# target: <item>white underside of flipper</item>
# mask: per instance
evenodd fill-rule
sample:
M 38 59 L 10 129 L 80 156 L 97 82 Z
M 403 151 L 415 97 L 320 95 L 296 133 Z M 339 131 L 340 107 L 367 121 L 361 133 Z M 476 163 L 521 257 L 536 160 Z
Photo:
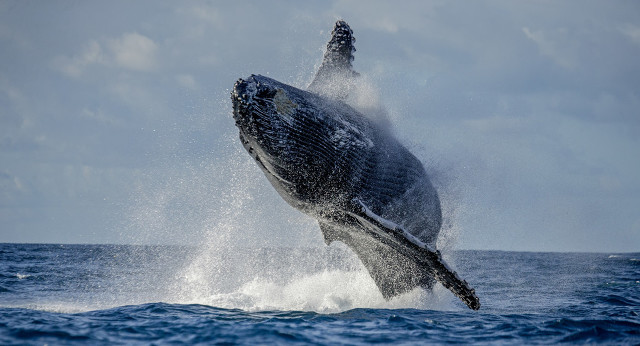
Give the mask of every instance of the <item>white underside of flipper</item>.
M 398 232 L 402 234 L 406 239 L 410 241 L 417 246 L 429 251 L 436 252 L 429 245 L 423 242 L 416 237 L 405 229 L 399 225 L 395 223 L 376 214 L 372 211 L 361 201 L 356 199 L 355 202 L 359 204 L 362 208 L 362 212 L 366 215 L 375 220 L 382 225 L 390 230 Z
M 425 267 L 436 280 L 458 297 L 470 308 L 475 310 L 479 309 L 480 305 L 479 299 L 475 294 L 475 290 L 470 287 L 466 281 L 459 277 L 457 273 L 443 260 L 439 251 L 433 249 L 429 246 L 415 237 L 399 225 L 376 214 L 359 199 L 353 200 L 355 210 L 350 213 L 361 225 L 377 233 L 378 239 L 408 257 L 421 267 Z

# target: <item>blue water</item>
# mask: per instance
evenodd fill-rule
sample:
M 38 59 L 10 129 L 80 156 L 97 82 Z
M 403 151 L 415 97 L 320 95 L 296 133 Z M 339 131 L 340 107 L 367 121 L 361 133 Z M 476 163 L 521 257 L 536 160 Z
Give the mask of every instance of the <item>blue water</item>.
M 346 249 L 339 247 L 300 249 L 217 249 L 210 247 L 0 244 L 0 344 L 162 344 L 169 343 L 274 344 L 360 344 L 479 343 L 522 344 L 571 342 L 579 343 L 640 344 L 640 253 L 612 254 L 500 252 L 496 251 L 457 251 L 445 256 L 477 291 L 482 303 L 480 311 L 471 311 L 440 286 L 433 293 L 416 290 L 389 302 L 383 299 L 362 267 Z

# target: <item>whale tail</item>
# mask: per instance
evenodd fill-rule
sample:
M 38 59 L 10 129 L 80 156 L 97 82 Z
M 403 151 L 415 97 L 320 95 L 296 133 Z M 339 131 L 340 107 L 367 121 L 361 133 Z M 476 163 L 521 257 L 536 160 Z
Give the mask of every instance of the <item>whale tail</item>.
M 355 45 L 355 38 L 351 29 L 347 23 L 342 20 L 338 20 L 333 29 L 331 38 L 327 45 L 322 64 L 319 68 L 313 80 L 308 87 L 308 91 L 314 92 L 328 97 L 343 100 L 348 96 L 348 91 L 352 85 L 354 80 L 359 74 L 353 70 L 352 65 L 354 59 Z

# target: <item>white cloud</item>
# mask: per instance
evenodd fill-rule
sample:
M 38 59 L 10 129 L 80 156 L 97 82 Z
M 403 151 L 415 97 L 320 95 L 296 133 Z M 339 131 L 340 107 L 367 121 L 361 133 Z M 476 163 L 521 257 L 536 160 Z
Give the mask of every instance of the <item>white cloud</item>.
M 1 79 L 3 80 L 0 80 L 0 91 L 4 94 L 5 94 L 8 99 L 13 102 L 25 102 L 25 98 L 23 94 L 16 88 L 10 85 L 9 84 L 5 79 Z
M 80 116 L 84 118 L 94 120 L 101 123 L 110 125 L 115 126 L 125 126 L 124 122 L 116 117 L 107 115 L 102 109 L 95 109 L 83 108 L 80 112 Z
M 383 19 L 377 22 L 376 24 L 379 29 L 386 32 L 391 33 L 397 33 L 399 29 L 397 23 L 392 20 L 388 18 L 383 18 Z
M 187 12 L 191 15 L 195 17 L 211 24 L 218 25 L 220 24 L 222 18 L 218 10 L 209 6 L 204 5 L 200 5 L 189 8 Z
M 176 10 L 177 18 L 184 18 L 183 20 L 185 24 L 180 28 L 184 31 L 185 38 L 196 40 L 201 40 L 206 38 L 212 28 L 219 30 L 224 28 L 226 17 L 222 15 L 216 5 L 198 4 L 193 6 L 181 7 Z
M 467 120 L 462 122 L 462 123 L 473 131 L 491 134 L 493 135 L 500 134 L 521 134 L 526 132 L 532 128 L 532 124 L 529 119 L 500 115 L 496 115 L 485 118 Z
M 197 83 L 192 75 L 188 74 L 180 74 L 176 76 L 176 81 L 177 81 L 179 85 L 188 89 L 192 89 L 192 90 L 197 88 Z
M 151 70 L 157 65 L 156 60 L 156 52 L 158 48 L 155 42 L 148 37 L 135 33 L 128 33 L 117 39 L 109 41 L 109 47 L 114 56 L 114 60 L 117 65 L 127 69 L 141 71 L 147 71 Z
M 561 39 L 567 35 L 567 30 L 562 28 L 557 30 L 551 36 L 541 30 L 533 31 L 527 27 L 523 27 L 522 30 L 526 36 L 529 39 L 536 43 L 541 54 L 550 58 L 556 63 L 561 66 L 569 68 L 575 67 L 574 61 L 568 53 L 568 41 Z
M 62 72 L 71 77 L 78 78 L 91 66 L 99 65 L 110 66 L 114 66 L 136 71 L 152 71 L 157 65 L 156 53 L 159 48 L 154 41 L 147 37 L 134 32 L 135 33 L 127 33 L 116 39 L 111 39 L 106 42 L 101 44 L 96 40 L 91 40 L 86 46 L 81 53 L 72 57 L 59 57 L 54 60 L 54 65 Z
M 331 12 L 336 14 L 336 18 L 341 17 L 360 30 L 367 28 L 390 33 L 395 33 L 401 30 L 415 31 L 430 25 L 429 21 L 434 17 L 442 3 L 439 1 L 418 1 L 413 4 L 408 1 L 402 4 L 403 9 L 412 9 L 408 11 L 400 10 L 397 3 L 384 1 L 370 1 L 365 4 L 355 1 L 345 1 L 343 0 L 334 2 Z
M 0 171 L 0 187 L 1 195 L 5 201 L 13 194 L 14 195 L 18 193 L 23 193 L 27 191 L 21 179 L 7 171 Z
M 92 39 L 82 53 L 71 58 L 57 58 L 57 64 L 60 68 L 62 72 L 72 77 L 79 77 L 88 66 L 93 64 L 105 62 L 102 49 L 98 42 Z
M 137 116 L 147 114 L 153 106 L 157 105 L 158 101 L 150 89 L 141 87 L 135 83 L 132 83 L 128 81 L 124 81 L 115 83 L 109 86 L 108 90 L 117 97 L 121 101 L 132 109 Z
M 632 41 L 636 44 L 640 45 L 640 26 L 635 25 L 631 24 L 627 24 L 625 25 L 624 25 L 619 28 L 620 32 L 626 36 Z

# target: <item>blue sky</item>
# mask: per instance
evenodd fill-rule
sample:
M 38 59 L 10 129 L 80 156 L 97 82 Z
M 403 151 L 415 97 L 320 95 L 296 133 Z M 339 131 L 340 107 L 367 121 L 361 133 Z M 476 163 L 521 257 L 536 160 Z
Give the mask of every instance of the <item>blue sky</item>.
M 354 67 L 371 87 L 364 101 L 385 105 L 395 133 L 426 165 L 442 196 L 447 223 L 441 245 L 458 248 L 545 251 L 640 251 L 640 40 L 640 6 L 636 2 L 546 1 L 403 2 L 315 1 L 309 2 L 135 1 L 1 1 L 0 10 L 0 242 L 123 243 L 197 244 L 222 240 L 257 246 L 323 246 L 317 225 L 281 201 L 238 142 L 228 93 L 236 79 L 256 72 L 304 88 L 318 66 L 333 23 L 341 17 L 351 24 L 357 40 Z

